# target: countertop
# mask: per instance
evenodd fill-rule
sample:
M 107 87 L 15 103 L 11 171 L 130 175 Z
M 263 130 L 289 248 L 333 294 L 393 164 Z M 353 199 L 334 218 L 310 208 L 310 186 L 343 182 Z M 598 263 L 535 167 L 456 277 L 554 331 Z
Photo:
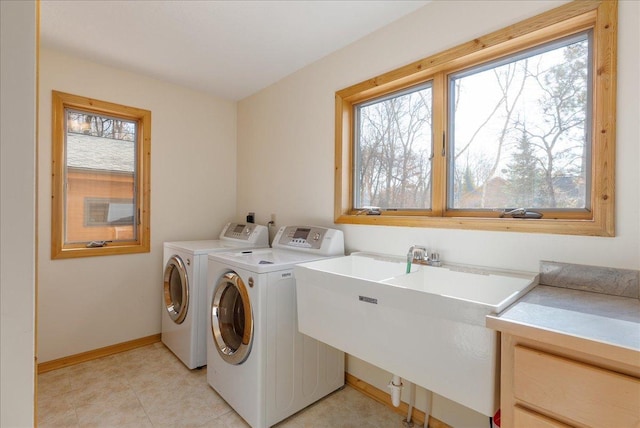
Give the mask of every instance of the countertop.
M 488 315 L 486 325 L 496 330 L 520 335 L 524 332 L 539 333 L 546 339 L 550 339 L 558 344 L 569 343 L 579 346 L 581 342 L 586 341 L 596 344 L 604 350 L 611 347 L 615 348 L 618 353 L 625 353 L 630 363 L 640 364 L 640 300 L 635 298 L 614 296 L 584 291 L 542 285 L 538 285 L 526 295 L 504 311 L 496 315 Z

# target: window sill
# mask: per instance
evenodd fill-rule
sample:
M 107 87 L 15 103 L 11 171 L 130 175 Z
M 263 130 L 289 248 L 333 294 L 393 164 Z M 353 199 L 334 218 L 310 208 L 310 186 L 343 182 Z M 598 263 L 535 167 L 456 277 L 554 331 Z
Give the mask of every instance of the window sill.
M 593 220 L 568 220 L 544 219 L 490 218 L 446 217 L 380 215 L 360 215 L 342 214 L 335 217 L 335 224 L 353 224 L 383 226 L 390 226 L 436 228 L 474 230 L 533 233 L 613 237 L 615 233 L 613 223 L 609 224 L 605 221 L 597 222 Z
M 150 252 L 150 246 L 148 243 L 144 244 L 136 244 L 111 244 L 107 246 L 90 248 L 83 246 L 68 246 L 64 248 L 52 248 L 51 258 L 55 260 L 58 259 L 64 259 L 99 256 L 117 255 L 141 253 L 146 253 Z

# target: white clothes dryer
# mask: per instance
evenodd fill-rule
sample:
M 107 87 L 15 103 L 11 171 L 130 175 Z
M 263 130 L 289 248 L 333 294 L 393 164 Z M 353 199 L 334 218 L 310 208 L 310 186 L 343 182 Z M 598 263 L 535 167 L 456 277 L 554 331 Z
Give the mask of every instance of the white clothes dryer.
M 208 253 L 255 248 L 268 247 L 268 229 L 263 225 L 228 223 L 221 232 L 218 240 L 183 241 L 177 242 L 165 242 L 163 252 L 163 280 L 161 341 L 191 370 L 206 365 L 206 332 L 208 305 L 206 300 L 207 258 Z
M 344 353 L 298 332 L 294 265 L 319 258 L 344 255 L 344 240 L 342 231 L 327 228 L 290 226 L 280 228 L 274 239 L 272 249 L 259 249 L 251 251 L 216 253 L 208 255 L 208 300 L 210 304 L 207 340 L 207 378 L 209 383 L 246 422 L 254 428 L 270 427 L 344 385 Z

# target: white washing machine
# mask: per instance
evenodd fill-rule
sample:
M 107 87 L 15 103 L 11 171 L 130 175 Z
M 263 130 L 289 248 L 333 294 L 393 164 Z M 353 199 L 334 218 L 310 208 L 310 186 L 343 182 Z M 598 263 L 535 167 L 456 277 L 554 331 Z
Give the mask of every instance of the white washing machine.
M 263 225 L 228 223 L 221 232 L 218 240 L 164 242 L 163 272 L 162 323 L 161 338 L 163 343 L 190 369 L 206 365 L 206 333 L 208 306 L 206 298 L 207 282 L 207 255 L 212 252 L 231 251 L 237 249 L 246 249 L 268 247 L 268 229 Z
M 242 252 L 215 253 L 208 256 L 208 300 L 210 304 L 207 344 L 207 381 L 252 428 L 270 427 L 344 385 L 344 353 L 298 332 L 294 265 L 319 258 L 344 255 L 344 240 L 342 231 L 327 228 L 287 226 L 279 229 L 272 244 L 273 248 Z

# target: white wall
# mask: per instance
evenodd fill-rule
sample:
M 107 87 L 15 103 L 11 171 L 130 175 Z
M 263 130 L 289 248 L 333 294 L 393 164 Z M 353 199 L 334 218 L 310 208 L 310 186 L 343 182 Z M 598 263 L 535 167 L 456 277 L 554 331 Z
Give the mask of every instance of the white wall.
M 216 238 L 224 223 L 234 219 L 236 203 L 236 103 L 222 100 L 188 89 L 94 63 L 42 48 L 40 60 L 40 124 L 39 147 L 40 165 L 39 192 L 40 214 L 38 333 L 39 361 L 43 362 L 150 335 L 160 333 L 162 254 L 163 241 Z M 51 93 L 53 89 L 64 92 L 146 109 L 152 111 L 151 149 L 151 253 L 59 260 L 50 260 L 51 228 Z
M 238 108 L 238 213 L 255 210 L 258 222 L 268 222 L 270 213 L 276 213 L 278 225 L 306 223 L 333 226 L 334 166 L 334 94 L 338 90 L 509 25 L 564 3 L 562 1 L 522 1 L 434 1 L 412 14 L 299 71 L 253 96 L 241 101 Z M 455 262 L 537 271 L 540 260 L 548 260 L 635 269 L 640 269 L 640 227 L 639 204 L 640 197 L 639 154 L 640 117 L 638 104 L 639 82 L 638 78 L 640 9 L 639 2 L 624 0 L 619 5 L 619 45 L 616 186 L 616 237 L 609 238 L 416 228 L 360 226 L 336 226 L 344 230 L 348 250 L 365 250 L 404 255 L 411 244 L 425 244 L 440 251 L 442 259 Z M 438 399 L 434 402 L 434 416 L 455 426 L 470 426 L 486 423 L 476 414 L 470 414 L 449 402 Z M 353 358 L 348 359 L 348 371 L 382 389 L 389 378 L 383 372 Z
M 0 378 L 0 427 L 28 427 L 34 424 L 34 341 L 35 251 L 36 131 L 36 5 L 34 1 L 14 2 L 1 1 L 0 6 L 0 88 L 1 97 L 0 118 Z

